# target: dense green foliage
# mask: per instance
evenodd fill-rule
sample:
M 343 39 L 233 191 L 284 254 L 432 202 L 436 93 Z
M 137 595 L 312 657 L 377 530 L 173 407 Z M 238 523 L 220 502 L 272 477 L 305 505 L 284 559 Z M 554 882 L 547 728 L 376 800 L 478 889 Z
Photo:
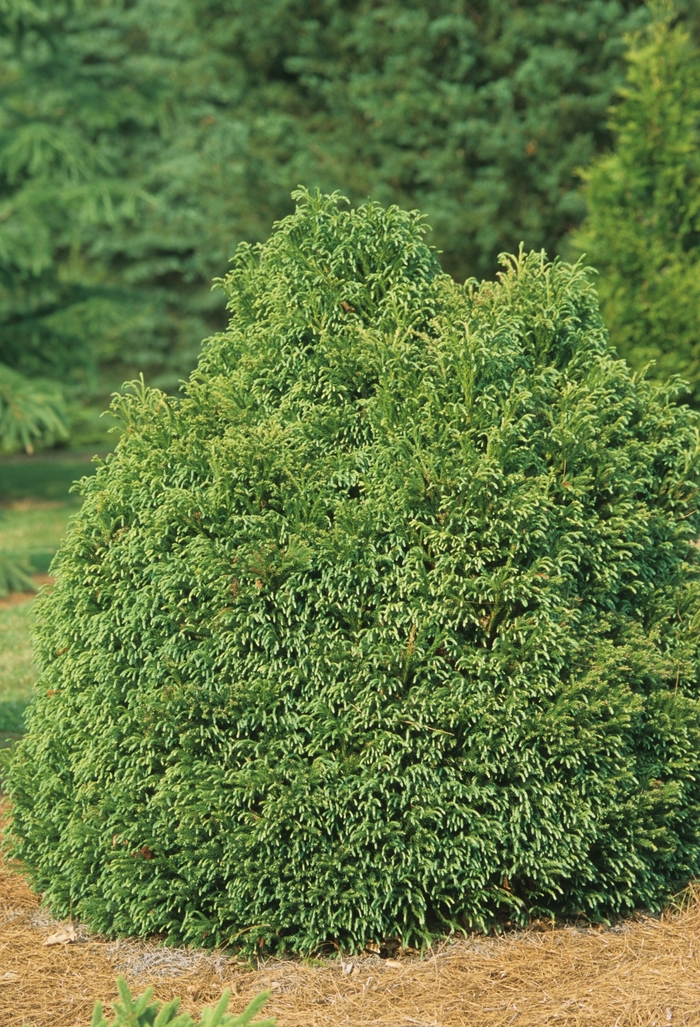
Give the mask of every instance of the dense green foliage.
M 673 402 L 676 388 L 635 377 L 611 351 L 585 271 L 532 253 L 508 260 L 499 282 L 459 286 L 441 272 L 418 215 L 372 205 L 344 212 L 333 197 L 299 195 L 299 206 L 262 248 L 240 247 L 224 285 L 232 313 L 228 331 L 210 340 L 180 402 L 141 386 L 117 404 L 126 426 L 115 453 L 84 485 L 85 501 L 54 564 L 57 584 L 39 603 L 40 694 L 28 712 L 28 734 L 13 755 L 5 781 L 13 802 L 14 850 L 55 912 L 72 911 L 106 933 L 164 933 L 173 942 L 261 945 L 308 951 L 334 938 L 348 948 L 395 935 L 415 944 L 436 931 L 557 912 L 591 915 L 658 904 L 700 867 L 698 646 L 700 615 L 697 548 L 700 441 L 695 414 Z
M 68 431 L 65 408 L 62 395 L 53 383 L 30 380 L 0 363 L 0 453 L 14 452 L 19 449 L 31 454 L 37 442 L 46 445 L 68 438 Z
M 598 160 L 588 173 L 586 193 L 590 214 L 576 242 L 600 272 L 599 289 L 603 314 L 619 351 L 637 368 L 655 361 L 653 372 L 662 379 L 675 372 L 688 379 L 694 405 L 700 403 L 700 138 L 700 55 L 685 27 L 674 24 L 670 4 L 658 5 L 655 22 L 638 38 L 627 56 L 630 63 L 625 89 L 611 119 L 616 139 L 614 151 Z
M 138 999 L 133 999 L 124 977 L 117 977 L 117 984 L 121 1000 L 114 1004 L 115 1019 L 110 1023 L 104 1018 L 101 1002 L 96 1003 L 90 1027 L 195 1027 L 195 1021 L 188 1013 L 178 1013 L 180 1000 L 176 998 L 165 1005 L 153 1000 L 153 988 L 149 988 Z M 238 1017 L 226 1012 L 230 999 L 230 990 L 226 989 L 216 1007 L 205 1007 L 196 1027 L 274 1027 L 275 1020 L 253 1021 L 253 1017 L 258 1013 L 269 997 L 269 991 L 258 995 Z
M 199 339 L 225 325 L 223 303 L 208 287 L 240 242 L 266 239 L 274 219 L 290 212 L 289 193 L 300 181 L 329 190 L 341 187 L 355 202 L 372 197 L 427 212 L 447 269 L 457 276 L 492 273 L 499 250 L 546 246 L 551 253 L 584 213 L 575 173 L 608 139 L 604 113 L 622 76 L 623 33 L 648 17 L 639 0 L 490 0 L 477 5 L 448 0 L 267 0 L 253 5 L 237 0 L 5 0 L 0 11 L 0 319 L 0 360 L 21 371 L 62 378 L 83 401 L 102 397 L 142 369 L 151 383 L 172 390 L 196 362 Z M 77 434 L 100 432 L 88 417 Z

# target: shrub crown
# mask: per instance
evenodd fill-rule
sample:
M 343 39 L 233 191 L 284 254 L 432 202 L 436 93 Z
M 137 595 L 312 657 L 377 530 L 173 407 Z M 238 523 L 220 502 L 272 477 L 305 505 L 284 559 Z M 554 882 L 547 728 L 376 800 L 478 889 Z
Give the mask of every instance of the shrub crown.
M 56 586 L 41 600 L 38 635 L 41 692 L 29 713 L 29 731 L 9 762 L 15 849 L 58 914 L 71 910 L 107 933 L 165 933 L 171 941 L 312 950 L 329 941 L 351 948 L 394 935 L 415 945 L 437 932 L 555 913 L 600 915 L 658 903 L 699 868 L 698 717 L 698 433 L 695 415 L 672 402 L 676 386 L 649 383 L 612 355 L 585 270 L 530 253 L 506 259 L 499 282 L 458 286 L 442 274 L 418 215 L 372 205 L 344 211 L 338 198 L 299 193 L 296 213 L 279 224 L 266 246 L 240 248 L 223 284 L 232 310 L 229 330 L 209 341 L 179 403 L 142 386 L 116 403 L 126 426 L 115 454 L 82 486 L 86 500 L 55 562 Z

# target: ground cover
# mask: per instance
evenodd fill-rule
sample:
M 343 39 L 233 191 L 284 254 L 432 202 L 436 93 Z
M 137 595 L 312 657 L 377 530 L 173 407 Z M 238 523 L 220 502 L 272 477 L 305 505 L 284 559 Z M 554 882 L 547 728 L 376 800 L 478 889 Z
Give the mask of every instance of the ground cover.
M 116 998 L 115 975 L 124 974 L 134 994 L 151 985 L 162 1002 L 179 995 L 192 1014 L 215 1002 L 227 986 L 232 992 L 231 1010 L 238 1012 L 262 989 L 273 992 L 264 1012 L 277 1017 L 277 1027 L 511 1027 L 641 1027 L 696 1024 L 700 1002 L 700 907 L 696 896 L 658 918 L 640 917 L 609 928 L 536 927 L 499 938 L 474 938 L 438 946 L 422 958 L 400 953 L 390 960 L 369 952 L 349 960 L 270 960 L 253 967 L 229 960 L 224 954 L 162 947 L 156 941 L 108 941 L 75 924 L 76 943 L 46 945 L 47 940 L 72 925 L 53 921 L 23 880 L 4 863 L 0 867 L 0 1022 L 7 1027 L 87 1027 L 95 1000 L 108 1004 Z

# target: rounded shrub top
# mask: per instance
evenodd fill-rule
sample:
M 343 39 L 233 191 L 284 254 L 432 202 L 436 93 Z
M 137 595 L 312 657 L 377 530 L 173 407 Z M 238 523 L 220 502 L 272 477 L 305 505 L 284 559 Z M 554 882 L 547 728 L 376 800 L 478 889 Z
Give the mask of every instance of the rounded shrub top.
M 700 867 L 698 732 L 698 436 L 695 415 L 673 403 L 674 385 L 658 386 L 634 375 L 610 351 L 593 290 L 581 269 L 531 253 L 508 259 L 497 282 L 459 286 L 441 273 L 418 215 L 370 204 L 348 212 L 335 197 L 299 193 L 297 212 L 278 225 L 266 246 L 240 248 L 223 286 L 230 299 L 230 328 L 209 341 L 180 401 L 139 386 L 116 404 L 126 425 L 114 455 L 82 484 L 85 503 L 55 561 L 56 586 L 41 600 L 37 638 L 41 677 L 26 736 L 11 758 L 5 778 L 13 801 L 13 846 L 56 913 L 79 915 L 105 933 L 160 933 L 175 941 L 310 951 L 330 941 L 349 949 L 392 936 L 416 945 L 436 932 L 554 913 L 596 915 L 659 903 Z

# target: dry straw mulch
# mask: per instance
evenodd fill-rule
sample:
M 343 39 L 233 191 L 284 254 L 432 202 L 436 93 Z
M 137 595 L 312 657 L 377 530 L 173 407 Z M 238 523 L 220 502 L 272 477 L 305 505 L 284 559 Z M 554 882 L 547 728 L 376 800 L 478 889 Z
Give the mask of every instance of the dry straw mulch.
M 114 975 L 123 973 L 135 991 L 152 984 L 161 1000 L 180 995 L 192 1012 L 217 999 L 227 985 L 234 992 L 231 1008 L 239 1011 L 255 993 L 267 987 L 273 992 L 266 1011 L 278 1017 L 278 1027 L 458 1027 L 531 1027 L 548 1024 L 570 1027 L 666 1027 L 670 1024 L 700 1025 L 700 891 L 661 918 L 641 917 L 611 929 L 565 928 L 523 931 L 498 939 L 471 939 L 441 946 L 427 957 L 384 960 L 370 954 L 350 961 L 271 961 L 255 970 L 235 964 L 222 954 L 168 949 L 151 942 L 129 941 L 109 942 L 92 935 L 79 925 L 58 924 L 43 910 L 21 876 L 0 865 L 0 1024 L 4 1027 L 76 1027 L 89 1024 L 93 1004 L 98 997 L 107 1005 L 115 996 Z M 46 946 L 45 941 L 62 930 L 77 934 L 78 941 Z

